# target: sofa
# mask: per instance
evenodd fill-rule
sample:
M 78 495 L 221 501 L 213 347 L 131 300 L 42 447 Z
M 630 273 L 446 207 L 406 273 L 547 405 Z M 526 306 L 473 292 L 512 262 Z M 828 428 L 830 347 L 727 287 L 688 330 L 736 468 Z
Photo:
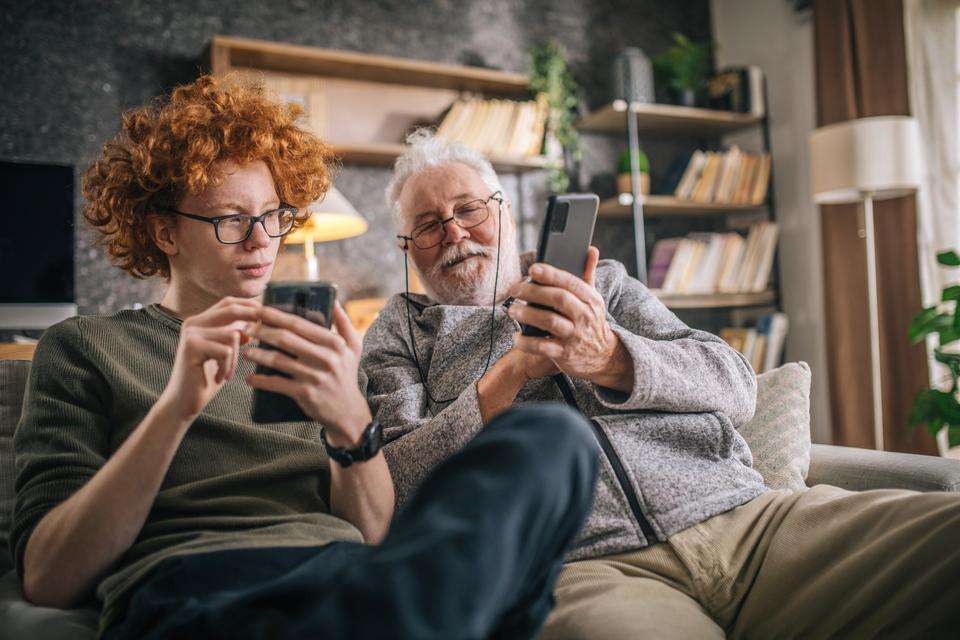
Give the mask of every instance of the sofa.
M 757 417 L 781 426 L 798 421 L 807 443 L 801 449 L 800 480 L 808 485 L 829 484 L 857 491 L 881 488 L 900 488 L 921 491 L 960 491 L 960 462 L 944 458 L 867 450 L 809 443 L 809 370 L 804 363 L 792 363 L 781 368 L 783 376 L 776 370 L 758 377 Z M 8 638 L 28 638 L 32 640 L 95 638 L 99 614 L 94 604 L 69 610 L 33 606 L 23 599 L 7 545 L 14 495 L 13 434 L 20 416 L 22 396 L 30 364 L 28 360 L 0 360 L 0 577 L 0 640 Z M 759 463 L 772 461 L 757 459 L 761 451 L 767 457 L 766 448 L 755 444 L 745 435 L 754 452 L 755 464 L 762 473 Z M 781 451 L 785 445 L 777 444 Z

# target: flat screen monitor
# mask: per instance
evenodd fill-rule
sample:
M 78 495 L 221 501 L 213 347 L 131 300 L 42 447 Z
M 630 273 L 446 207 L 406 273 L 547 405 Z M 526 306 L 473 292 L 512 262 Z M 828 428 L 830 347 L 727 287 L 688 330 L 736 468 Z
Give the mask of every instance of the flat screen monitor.
M 0 328 L 41 328 L 76 313 L 74 282 L 74 170 L 71 166 L 9 162 L 0 162 L 0 201 L 3 207 L 0 225 Z

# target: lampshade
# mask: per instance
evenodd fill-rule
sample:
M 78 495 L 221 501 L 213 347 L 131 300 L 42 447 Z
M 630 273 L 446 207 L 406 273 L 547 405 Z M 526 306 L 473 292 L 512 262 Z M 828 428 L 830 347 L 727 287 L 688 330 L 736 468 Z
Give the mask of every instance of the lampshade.
M 313 213 L 307 223 L 302 227 L 287 237 L 286 244 L 304 244 L 309 245 L 313 243 L 339 240 L 361 235 L 367 231 L 368 223 L 336 188 L 331 186 L 324 198 L 309 205 L 307 209 Z
M 818 204 L 836 204 L 860 202 L 868 192 L 875 200 L 904 196 L 915 191 L 920 187 L 922 160 L 918 122 L 909 116 L 880 116 L 841 122 L 816 129 L 810 136 L 811 166 L 811 182 L 814 201 Z

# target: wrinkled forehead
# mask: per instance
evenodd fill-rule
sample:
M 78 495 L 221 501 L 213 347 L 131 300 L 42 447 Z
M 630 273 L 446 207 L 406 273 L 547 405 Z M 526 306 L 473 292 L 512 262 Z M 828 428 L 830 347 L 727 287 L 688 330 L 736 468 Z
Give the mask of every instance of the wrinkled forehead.
M 451 163 L 435 167 L 430 167 L 408 178 L 401 191 L 398 203 L 404 220 L 411 220 L 424 213 L 441 213 L 461 202 L 472 199 L 489 197 L 490 189 L 475 169 L 462 163 Z

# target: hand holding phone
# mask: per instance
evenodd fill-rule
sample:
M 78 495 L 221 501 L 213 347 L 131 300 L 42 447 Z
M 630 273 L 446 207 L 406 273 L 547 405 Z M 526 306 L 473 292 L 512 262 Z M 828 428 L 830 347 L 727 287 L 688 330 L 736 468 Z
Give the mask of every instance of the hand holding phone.
M 322 282 L 311 283 L 299 282 L 270 282 L 267 287 L 264 297 L 263 304 L 303 318 L 327 329 L 331 327 L 337 292 L 336 285 Z M 301 421 L 310 420 L 294 399 L 286 395 L 257 388 L 254 394 L 253 421 L 259 423 Z M 291 377 L 285 373 L 258 363 L 255 374 L 288 377 Z M 276 350 L 285 353 L 268 343 L 261 341 L 259 348 L 266 350 Z
M 548 264 L 579 277 L 583 274 L 589 248 L 593 235 L 599 203 L 599 198 L 594 194 L 571 194 L 560 196 L 550 196 L 538 246 L 537 262 Z M 542 337 L 549 335 L 545 330 L 524 324 L 520 326 L 524 336 Z M 531 302 L 531 306 L 541 309 L 553 310 L 549 307 Z M 531 281 L 536 285 L 536 278 L 531 275 Z

